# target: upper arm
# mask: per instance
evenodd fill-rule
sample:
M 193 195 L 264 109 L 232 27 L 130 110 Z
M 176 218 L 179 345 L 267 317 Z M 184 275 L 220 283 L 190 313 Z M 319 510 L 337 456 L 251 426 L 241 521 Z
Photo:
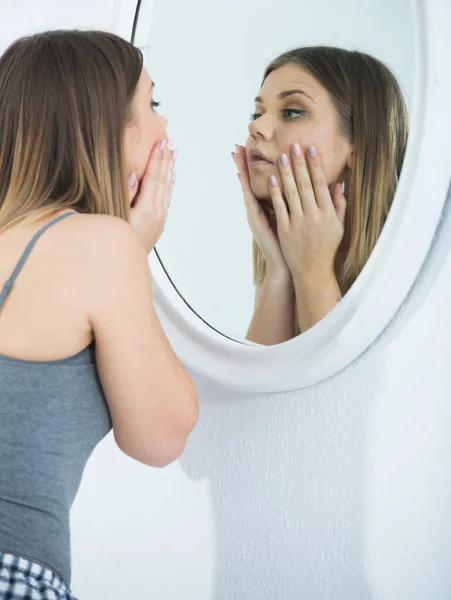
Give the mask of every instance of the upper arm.
M 178 457 L 183 449 L 186 439 L 197 419 L 197 399 L 193 384 L 172 350 L 162 329 L 153 305 L 151 281 L 146 253 L 137 237 L 126 222 L 111 218 L 103 218 L 90 268 L 90 290 L 88 317 L 91 324 L 96 344 L 96 360 L 100 378 L 111 413 L 116 441 L 124 452 L 143 462 L 156 465 L 165 464 Z

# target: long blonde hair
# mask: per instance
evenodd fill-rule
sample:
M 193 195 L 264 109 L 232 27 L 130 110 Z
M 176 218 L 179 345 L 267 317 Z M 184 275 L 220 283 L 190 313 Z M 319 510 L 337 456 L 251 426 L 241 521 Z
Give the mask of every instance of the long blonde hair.
M 124 133 L 127 123 L 132 119 L 131 104 L 143 67 L 142 53 L 130 43 L 113 34 L 99 31 L 51 31 L 18 39 L 0 57 L 0 231 L 26 218 L 34 218 L 60 210 L 72 209 L 80 212 L 113 215 L 129 221 L 128 190 L 124 151 Z
M 328 91 L 337 111 L 340 130 L 354 145 L 354 160 L 352 169 L 346 169 L 343 175 L 345 181 L 347 206 L 344 236 L 340 250 L 345 260 L 337 276 L 343 293 L 349 290 L 366 263 L 376 243 L 385 222 L 395 194 L 404 158 L 409 128 L 407 110 L 401 89 L 394 75 L 382 62 L 364 53 L 326 46 L 302 47 L 289 51 L 276 58 L 266 69 L 263 80 L 273 71 L 287 64 L 298 64 L 310 72 Z M 254 282 L 259 285 L 266 277 L 266 263 L 260 250 L 254 239 Z

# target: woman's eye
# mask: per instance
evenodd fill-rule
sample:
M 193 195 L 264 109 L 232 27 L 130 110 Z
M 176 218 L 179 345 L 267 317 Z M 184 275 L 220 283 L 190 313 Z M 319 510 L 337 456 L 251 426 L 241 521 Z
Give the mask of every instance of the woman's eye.
M 160 105 L 161 107 L 161 102 L 153 101 L 152 100 L 151 105 L 153 110 L 157 109 Z
M 257 119 L 261 116 L 261 113 L 251 113 L 250 118 L 251 121 L 255 121 Z
M 305 110 L 299 109 L 284 109 L 282 112 L 284 119 L 290 120 L 291 119 L 297 118 L 303 116 L 306 112 Z M 250 119 L 251 121 L 255 121 L 257 119 L 262 116 L 262 113 L 255 113 L 257 112 L 250 114 Z
M 297 118 L 298 117 L 303 116 L 306 112 L 305 110 L 299 109 L 285 109 L 284 108 L 283 113 L 284 118 L 289 119 Z

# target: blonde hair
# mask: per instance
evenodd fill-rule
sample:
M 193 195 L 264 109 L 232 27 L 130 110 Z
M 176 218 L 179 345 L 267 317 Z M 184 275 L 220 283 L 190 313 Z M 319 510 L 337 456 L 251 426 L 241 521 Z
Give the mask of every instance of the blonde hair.
M 99 31 L 50 31 L 16 40 L 0 58 L 0 231 L 20 221 L 66 209 L 71 209 L 84 213 L 106 214 L 129 220 L 128 188 L 124 152 L 124 130 L 131 117 L 131 104 L 143 67 L 142 53 L 130 43 L 113 34 Z
M 364 53 L 325 46 L 315 46 L 296 49 L 282 54 L 269 65 L 264 75 L 263 82 L 271 72 L 287 64 L 297 64 L 308 70 L 328 91 L 337 111 L 339 128 L 344 136 L 352 142 L 354 149 L 354 160 L 352 169 L 346 169 L 342 177 L 345 182 L 347 206 L 344 236 L 340 250 L 344 257 L 344 262 L 337 276 L 343 293 L 349 290 L 366 263 L 382 230 L 395 194 L 404 158 L 409 129 L 407 108 L 398 82 L 387 66 L 380 61 Z M 264 280 L 266 275 L 266 262 L 254 239 L 254 281 L 257 285 Z

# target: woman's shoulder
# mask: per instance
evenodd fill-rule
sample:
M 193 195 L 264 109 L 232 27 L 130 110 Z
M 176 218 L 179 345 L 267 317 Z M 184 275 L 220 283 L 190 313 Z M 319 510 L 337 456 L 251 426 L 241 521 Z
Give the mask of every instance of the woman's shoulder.
M 141 242 L 129 223 L 124 220 L 113 216 L 85 214 L 76 213 L 60 223 L 59 234 L 60 238 L 57 242 L 56 247 L 65 248 L 60 259 L 65 259 L 66 268 L 72 269 L 80 283 L 85 282 L 93 289 L 102 288 L 110 282 L 118 280 L 130 275 L 134 265 L 148 271 L 147 255 Z
M 136 237 L 129 223 L 123 219 L 114 216 L 93 214 L 73 213 L 67 221 L 68 231 L 75 236 L 79 235 L 86 236 L 86 241 L 90 243 L 102 243 L 115 240 L 129 237 Z
M 61 230 L 61 234 L 70 246 L 78 252 L 89 256 L 91 260 L 98 260 L 104 257 L 121 256 L 125 253 L 143 253 L 144 249 L 139 239 L 128 222 L 120 218 L 106 215 L 84 214 L 76 213 L 66 220 L 66 227 Z

